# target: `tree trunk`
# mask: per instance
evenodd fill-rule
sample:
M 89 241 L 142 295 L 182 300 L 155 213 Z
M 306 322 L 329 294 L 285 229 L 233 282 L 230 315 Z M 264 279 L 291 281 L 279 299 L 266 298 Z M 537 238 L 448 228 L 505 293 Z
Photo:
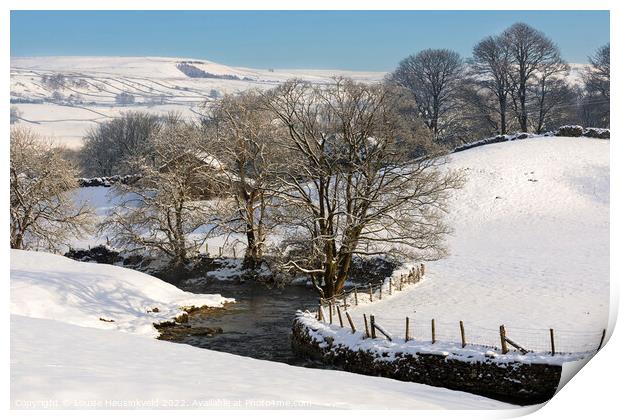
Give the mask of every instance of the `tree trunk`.
M 249 222 L 246 226 L 246 234 L 247 246 L 244 258 L 243 267 L 247 269 L 254 269 L 258 266 L 260 257 L 259 256 L 259 247 L 256 233 L 252 225 Z
M 22 249 L 23 245 L 23 233 L 20 232 L 15 235 L 11 240 L 10 248 L 14 249 Z
M 333 241 L 326 241 L 324 248 L 325 250 L 324 272 L 323 276 L 324 286 L 324 297 L 327 298 L 333 297 L 337 293 L 336 288 L 338 273 L 338 267 L 335 245 Z
M 544 124 L 544 108 L 546 92 L 545 78 L 543 78 L 541 82 L 541 96 L 539 106 L 539 112 L 536 132 L 539 134 L 542 132 L 542 128 Z
M 521 70 L 519 90 L 519 98 L 520 104 L 519 117 L 520 127 L 522 132 L 527 132 L 527 119 L 526 100 L 526 96 L 527 82 L 526 77 L 523 73 L 524 70 Z
M 526 132 L 527 132 L 527 114 L 525 102 L 526 102 L 525 94 L 524 93 L 520 93 L 520 113 L 519 117 L 520 127 L 521 131 Z
M 348 276 L 350 269 L 353 255 L 351 251 L 346 253 L 340 259 L 338 274 L 337 279 L 336 277 L 335 293 L 340 293 L 344 287 L 344 284 Z
M 506 98 L 500 98 L 500 133 L 502 135 L 506 134 L 507 129 L 506 124 L 506 111 L 507 107 Z
M 246 219 L 246 233 L 247 247 L 244 258 L 243 267 L 249 269 L 254 269 L 260 266 L 262 258 L 262 245 L 264 241 L 264 235 L 262 225 L 262 206 L 257 227 L 254 212 L 254 203 L 258 195 L 254 193 L 248 194 L 243 194 L 242 198 L 245 203 L 245 215 L 241 215 Z M 261 202 L 264 200 L 261 196 Z

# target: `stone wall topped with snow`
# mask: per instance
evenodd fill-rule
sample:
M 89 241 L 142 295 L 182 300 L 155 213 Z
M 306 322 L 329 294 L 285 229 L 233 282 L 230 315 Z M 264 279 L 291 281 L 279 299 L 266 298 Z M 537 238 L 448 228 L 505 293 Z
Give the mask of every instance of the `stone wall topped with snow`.
M 558 136 L 563 137 L 584 137 L 602 139 L 610 139 L 610 129 L 589 127 L 585 128 L 578 125 L 565 125 L 554 131 L 538 134 L 519 132 L 512 134 L 505 134 L 478 140 L 473 142 L 465 143 L 454 148 L 452 152 L 454 153 L 490 144 L 533 138 Z
M 351 372 L 368 375 L 386 377 L 403 381 L 413 382 L 472 393 L 515 404 L 526 405 L 542 403 L 553 397 L 559 383 L 562 369 L 561 365 L 541 362 L 523 362 L 518 359 L 508 360 L 502 355 L 496 355 L 490 351 L 485 357 L 468 356 L 442 351 L 412 353 L 404 351 L 383 351 L 359 345 L 349 346 L 336 336 L 323 335 L 313 327 L 308 314 L 301 314 L 296 318 L 293 325 L 292 344 L 294 351 L 305 357 L 315 359 Z M 363 340 L 369 343 L 376 340 Z

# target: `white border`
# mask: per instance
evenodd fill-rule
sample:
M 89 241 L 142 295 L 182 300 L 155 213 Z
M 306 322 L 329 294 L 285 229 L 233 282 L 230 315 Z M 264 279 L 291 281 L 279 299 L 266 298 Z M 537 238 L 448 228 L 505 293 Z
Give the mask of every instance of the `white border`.
M 296 1 L 264 0 L 260 1 L 238 0 L 233 3 L 221 1 L 212 2 L 184 0 L 165 1 L 127 0 L 120 2 L 93 0 L 87 2 L 74 0 L 38 1 L 30 0 L 9 0 L 3 2 L 0 24 L 2 35 L 0 61 L 5 72 L 10 68 L 10 10 L 68 10 L 72 9 L 113 10 L 260 10 L 346 10 L 352 7 L 365 10 L 605 10 L 611 10 L 611 35 L 613 80 L 619 80 L 617 68 L 620 61 L 616 59 L 618 41 L 616 28 L 620 27 L 618 1 L 592 0 L 587 1 L 565 0 L 561 2 L 550 0 L 493 1 L 485 0 L 458 1 L 408 2 L 394 0 L 341 2 L 330 0 Z M 620 372 L 615 354 L 619 353 L 620 347 L 617 337 L 613 336 L 601 352 L 545 406 L 538 410 L 532 408 L 507 411 L 419 411 L 398 413 L 390 412 L 378 414 L 392 417 L 400 415 L 421 418 L 457 418 L 461 419 L 502 418 L 526 414 L 535 411 L 530 418 L 605 418 L 616 411 L 616 385 Z M 0 256 L 5 273 L 2 277 L 5 294 L 2 298 L 4 335 L 2 351 L 4 357 L 2 390 L 4 391 L 3 408 L 8 411 L 10 377 L 8 373 L 9 361 L 9 310 L 9 258 L 7 245 Z M 616 206 L 618 191 L 616 160 L 618 146 L 611 140 L 611 195 L 612 225 L 611 256 L 618 256 L 618 238 L 620 234 L 617 223 Z M 246 412 L 190 412 L 174 413 L 152 412 L 114 412 L 114 416 L 133 418 L 167 418 L 171 416 L 196 417 L 203 418 L 224 415 L 245 415 Z M 618 311 L 618 263 L 612 258 L 610 275 L 611 279 L 611 307 L 609 331 L 613 331 Z M 2 168 L 8 168 L 9 101 L 0 101 L 0 113 L 2 117 Z M 84 412 L 13 412 L 8 413 L 13 417 L 83 418 Z M 8 177 L 0 177 L 4 214 L 8 215 Z M 268 418 L 288 418 L 292 413 L 280 412 L 247 412 L 249 415 Z M 369 411 L 353 411 L 336 414 L 340 416 L 368 418 L 378 415 Z M 616 116 L 618 108 L 616 102 L 620 89 L 618 83 L 612 83 L 612 115 Z M 89 418 L 108 418 L 111 413 L 104 411 L 87 413 Z M 325 414 L 309 412 L 295 412 L 294 417 L 301 419 Z M 6 228 L 1 232 L 0 243 L 8 244 L 8 234 Z M 5 93 L 10 91 L 10 76 L 5 73 Z

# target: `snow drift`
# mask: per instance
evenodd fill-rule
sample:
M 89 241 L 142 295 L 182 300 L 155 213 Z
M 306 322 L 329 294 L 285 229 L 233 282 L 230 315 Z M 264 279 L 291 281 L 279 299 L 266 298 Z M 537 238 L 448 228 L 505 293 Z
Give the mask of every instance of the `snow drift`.
M 148 336 L 155 336 L 159 334 L 152 324 L 170 320 L 184 312 L 184 308 L 205 306 L 220 307 L 225 303 L 235 301 L 218 295 L 202 295 L 185 292 L 171 285 L 153 277 L 136 271 L 110 265 L 77 262 L 73 260 L 57 255 L 29 251 L 11 250 L 11 313 L 29 317 L 51 319 L 82 326 L 106 329 L 113 329 Z

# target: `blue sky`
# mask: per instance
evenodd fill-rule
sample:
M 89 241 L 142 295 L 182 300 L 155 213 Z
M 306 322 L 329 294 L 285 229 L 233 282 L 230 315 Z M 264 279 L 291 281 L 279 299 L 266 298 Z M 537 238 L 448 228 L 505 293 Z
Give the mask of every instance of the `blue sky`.
M 604 11 L 328 11 L 33 11 L 11 11 L 11 56 L 83 55 L 160 56 L 200 58 L 235 66 L 263 68 L 328 68 L 389 71 L 404 57 L 425 48 L 450 48 L 467 57 L 475 43 L 485 36 L 498 33 L 515 22 L 522 21 L 544 32 L 557 43 L 567 61 L 582 64 L 600 46 L 609 42 L 609 13 Z

